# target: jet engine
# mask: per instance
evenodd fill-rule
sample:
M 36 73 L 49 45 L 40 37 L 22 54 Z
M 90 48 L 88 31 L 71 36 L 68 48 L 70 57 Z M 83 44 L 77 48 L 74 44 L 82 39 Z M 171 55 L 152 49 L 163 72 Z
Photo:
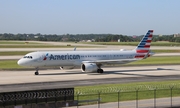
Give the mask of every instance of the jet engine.
M 83 72 L 97 72 L 98 68 L 99 69 L 97 65 L 94 63 L 83 63 L 81 66 L 82 73 Z

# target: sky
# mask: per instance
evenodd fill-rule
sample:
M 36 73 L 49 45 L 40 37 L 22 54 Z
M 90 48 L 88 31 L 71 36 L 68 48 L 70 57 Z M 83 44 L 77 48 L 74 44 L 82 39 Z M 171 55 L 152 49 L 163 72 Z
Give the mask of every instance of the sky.
M 11 33 L 15 34 L 20 33 L 30 33 L 37 34 L 35 33 L 48 34 L 59 34 L 57 35 L 66 34 L 112 34 L 135 35 L 142 35 L 146 33 L 150 29 L 154 30 L 154 34 L 168 35 L 178 33 L 180 33 L 180 0 L 0 0 L 0 33 Z

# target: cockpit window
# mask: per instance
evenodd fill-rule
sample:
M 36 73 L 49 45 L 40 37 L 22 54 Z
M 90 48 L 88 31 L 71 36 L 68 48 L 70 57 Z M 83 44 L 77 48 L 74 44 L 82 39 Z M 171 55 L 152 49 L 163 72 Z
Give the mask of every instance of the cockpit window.
M 25 56 L 22 58 L 27 58 L 32 59 L 32 56 Z

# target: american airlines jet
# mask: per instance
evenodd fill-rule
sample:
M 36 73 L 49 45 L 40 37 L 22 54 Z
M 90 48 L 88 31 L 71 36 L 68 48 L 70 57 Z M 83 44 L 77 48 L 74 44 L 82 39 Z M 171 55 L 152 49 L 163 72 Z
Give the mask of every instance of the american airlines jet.
M 145 59 L 153 54 L 151 53 L 150 52 L 150 46 L 152 38 L 153 30 L 148 30 L 147 34 L 143 37 L 141 41 L 135 49 L 131 50 L 127 50 L 107 51 L 42 51 L 32 52 L 27 54 L 17 62 L 19 64 L 17 65 L 23 66 L 32 67 L 36 68 L 35 75 L 37 75 L 39 74 L 38 69 L 39 71 L 39 67 L 50 66 L 54 66 L 67 67 L 72 66 L 70 67 L 75 67 L 79 66 L 80 67 L 82 72 L 92 72 L 103 73 L 103 69 L 101 67 L 106 64 L 123 64 L 127 63 L 144 59 Z

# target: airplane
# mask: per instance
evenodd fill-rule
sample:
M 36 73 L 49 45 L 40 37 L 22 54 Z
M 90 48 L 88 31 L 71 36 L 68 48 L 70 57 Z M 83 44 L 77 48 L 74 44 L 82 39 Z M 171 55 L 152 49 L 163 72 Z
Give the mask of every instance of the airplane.
M 136 48 L 132 50 L 127 50 L 121 49 L 123 50 L 109 51 L 77 51 L 75 47 L 74 51 L 40 51 L 32 52 L 27 54 L 17 62 L 18 65 L 23 66 L 30 67 L 34 67 L 36 70 L 34 74 L 37 75 L 39 75 L 39 67 L 60 66 L 61 70 L 64 67 L 80 67 L 81 71 L 84 72 L 93 72 L 102 73 L 104 72 L 102 68 L 101 67 L 106 64 L 123 64 L 132 62 L 144 59 L 154 54 L 150 52 L 150 47 L 152 39 L 153 34 L 153 30 L 148 30 L 148 31 L 144 37 L 142 39 Z

